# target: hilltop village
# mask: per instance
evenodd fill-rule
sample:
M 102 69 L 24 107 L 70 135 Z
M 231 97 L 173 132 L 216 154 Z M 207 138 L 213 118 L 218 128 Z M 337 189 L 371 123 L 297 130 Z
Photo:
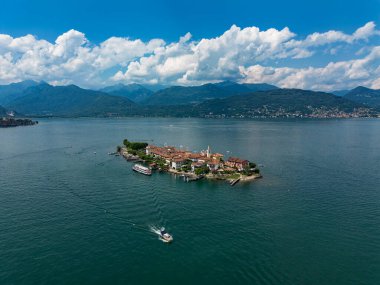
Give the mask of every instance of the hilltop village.
M 210 147 L 199 152 L 193 152 L 176 148 L 172 146 L 157 146 L 139 142 L 130 142 L 124 139 L 124 146 L 117 149 L 118 152 L 129 161 L 137 161 L 143 163 L 153 170 L 164 171 L 183 176 L 189 181 L 203 178 L 225 180 L 235 184 L 239 181 L 247 181 L 262 177 L 259 169 L 256 164 L 248 160 L 235 157 L 230 157 L 225 160 L 223 154 L 211 152 Z

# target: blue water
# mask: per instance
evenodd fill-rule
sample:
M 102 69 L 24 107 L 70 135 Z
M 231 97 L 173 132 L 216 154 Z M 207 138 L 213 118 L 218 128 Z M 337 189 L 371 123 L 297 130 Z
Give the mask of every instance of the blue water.
M 372 119 L 328 120 L 264 120 L 260 121 L 185 119 L 130 118 L 126 119 L 43 119 L 37 126 L 0 129 L 0 284 L 309 284 L 380 284 L 380 120 Z M 166 143 L 194 150 L 206 149 L 209 144 L 213 151 L 249 159 L 263 165 L 261 169 L 264 179 L 251 183 L 239 183 L 234 188 L 222 182 L 202 181 L 187 183 L 171 175 L 159 174 L 147 177 L 131 171 L 131 165 L 122 158 L 107 155 L 125 138 L 132 140 L 154 140 L 148 142 L 161 145 Z M 164 244 L 148 229 L 152 226 L 165 226 L 174 237 L 173 244 Z

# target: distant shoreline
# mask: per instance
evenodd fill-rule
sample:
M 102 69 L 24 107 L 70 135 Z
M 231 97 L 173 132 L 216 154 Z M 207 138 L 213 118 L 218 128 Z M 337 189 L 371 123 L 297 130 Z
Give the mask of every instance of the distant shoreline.
M 140 115 L 122 116 L 51 116 L 53 115 L 46 116 L 30 115 L 27 117 L 35 119 L 53 119 L 57 118 L 66 119 L 79 119 L 84 118 L 89 119 L 93 118 L 94 119 L 116 119 L 139 118 L 168 118 L 191 119 L 201 119 L 224 120 L 224 119 L 231 120 L 281 120 L 291 119 L 310 120 L 322 120 L 343 119 L 341 120 L 350 119 L 380 119 L 380 115 L 378 116 L 371 116 L 349 117 L 295 117 L 297 116 L 291 117 L 270 117 L 272 116 L 264 117 L 215 117 L 193 116 L 144 116 Z

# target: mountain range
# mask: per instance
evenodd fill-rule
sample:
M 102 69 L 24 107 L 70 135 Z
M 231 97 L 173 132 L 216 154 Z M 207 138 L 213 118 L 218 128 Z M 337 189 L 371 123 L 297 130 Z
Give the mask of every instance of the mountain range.
M 160 90 L 141 102 L 142 104 L 151 105 L 174 105 L 193 104 L 202 102 L 206 100 L 221 98 L 224 98 L 238 94 L 244 94 L 251 93 L 255 91 L 263 91 L 275 89 L 279 87 L 267 84 L 240 84 L 228 81 L 224 81 L 224 82 L 212 84 L 213 83 L 206 84 L 199 86 L 174 86 L 161 90 Z
M 31 87 L 25 90 L 22 95 L 9 103 L 5 107 L 18 112 L 27 116 L 106 116 L 127 114 L 138 105 L 126 98 L 110 95 L 104 92 L 82 89 L 75 85 L 61 86 L 54 86 L 44 83 L 39 85 Z
M 212 99 L 204 101 L 200 103 L 192 104 L 171 106 L 165 105 L 143 106 L 145 113 L 158 116 L 175 116 L 184 117 L 188 116 L 195 117 L 212 117 L 216 118 L 225 117 L 244 118 L 267 117 L 317 117 L 321 118 L 334 117 L 364 117 L 376 115 L 376 112 L 362 104 L 358 103 L 327 93 L 296 89 L 274 89 L 265 91 L 258 91 L 246 94 L 240 94 L 224 98 Z
M 241 116 L 245 117 L 266 116 L 335 116 L 344 116 L 348 114 L 354 116 L 366 116 L 375 114 L 380 108 L 380 91 L 361 87 L 348 91 L 342 97 L 327 93 L 296 89 L 281 89 L 273 85 L 265 84 L 241 84 L 229 81 L 210 83 L 199 86 L 174 86 L 161 89 L 157 86 L 158 91 L 153 91 L 155 88 L 137 84 L 124 85 L 120 84 L 107 87 L 97 91 L 88 89 L 84 89 L 74 85 L 62 86 L 52 86 L 44 82 L 24 81 L 23 82 L 0 86 L 0 103 L 3 116 L 7 109 L 28 116 L 65 116 L 69 117 L 84 116 L 199 116 L 203 117 L 212 116 Z

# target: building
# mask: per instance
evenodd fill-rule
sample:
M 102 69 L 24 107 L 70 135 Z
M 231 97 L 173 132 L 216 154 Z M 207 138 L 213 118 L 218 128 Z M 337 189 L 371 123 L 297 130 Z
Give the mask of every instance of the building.
M 219 153 L 212 153 L 210 147 L 205 150 L 198 153 L 195 153 L 178 149 L 172 146 L 168 146 L 160 147 L 152 145 L 146 146 L 146 154 L 154 156 L 154 157 L 164 159 L 166 164 L 171 168 L 176 170 L 180 170 L 189 160 L 192 161 L 191 168 L 193 172 L 198 168 L 207 166 L 211 172 L 222 170 L 226 167 L 241 171 L 249 166 L 249 161 L 234 157 L 230 157 L 225 163 L 223 160 L 223 155 Z
M 195 170 L 202 167 L 206 165 L 205 162 L 198 161 L 196 162 L 192 162 L 191 167 L 192 172 L 195 172 Z
M 193 153 L 189 152 L 191 153 L 187 153 L 187 158 L 192 161 L 195 162 L 196 162 L 200 159 L 204 157 L 199 153 Z
M 185 159 L 181 157 L 176 157 L 171 160 L 171 168 L 177 170 L 179 170 L 183 167 L 182 166 L 186 164 L 186 159 Z
M 211 161 L 207 162 L 207 166 L 210 170 L 211 171 L 216 171 L 218 170 L 220 165 L 219 164 L 219 163 L 213 160 L 209 160 Z
M 248 160 L 244 160 L 236 157 L 229 157 L 229 158 L 225 163 L 225 165 L 230 167 L 238 169 L 240 171 L 245 170 L 243 169 L 249 166 L 249 162 Z
M 183 151 L 178 150 L 174 147 L 168 146 L 164 147 L 160 147 L 152 145 L 148 145 L 146 148 L 146 154 L 148 155 L 152 155 L 158 157 L 168 157 L 174 154 L 176 154 L 181 152 Z

